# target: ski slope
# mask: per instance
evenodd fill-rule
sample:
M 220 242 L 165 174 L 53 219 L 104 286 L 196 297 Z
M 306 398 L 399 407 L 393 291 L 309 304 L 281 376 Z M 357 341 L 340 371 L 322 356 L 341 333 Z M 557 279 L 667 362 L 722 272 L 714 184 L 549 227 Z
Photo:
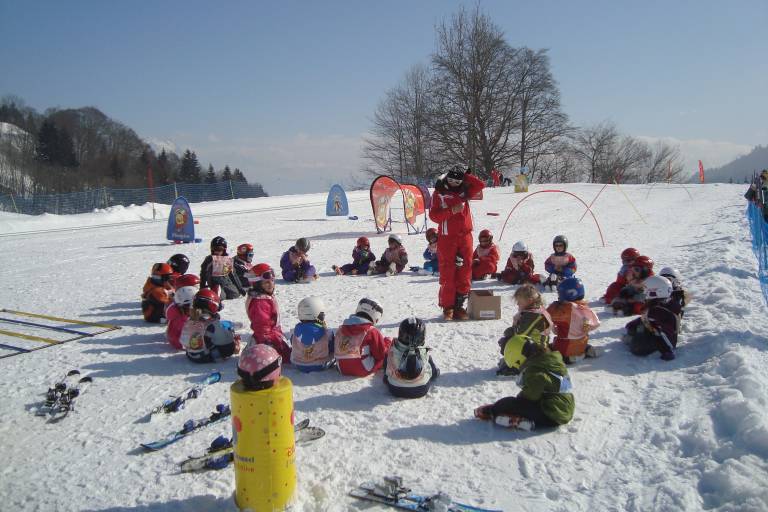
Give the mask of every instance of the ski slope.
M 192 204 L 203 245 L 173 246 L 163 239 L 169 206 L 157 205 L 159 220 L 153 222 L 151 205 L 123 207 L 68 217 L 0 214 L 0 307 L 122 326 L 120 330 L 0 361 L 2 464 L 0 483 L 4 510 L 181 511 L 235 511 L 233 468 L 201 474 L 179 474 L 178 462 L 202 453 L 215 436 L 228 433 L 228 422 L 203 430 L 157 453 L 139 453 L 136 447 L 179 428 L 186 419 L 207 416 L 217 403 L 228 402 L 229 385 L 236 379 L 236 358 L 216 365 L 196 365 L 166 345 L 163 327 L 144 323 L 139 308 L 139 293 L 152 264 L 184 251 L 197 272 L 213 236 L 224 235 L 231 248 L 248 241 L 256 246 L 255 262 L 266 261 L 276 268 L 281 255 L 300 235 L 312 239 L 311 258 L 322 276 L 315 284 L 291 285 L 278 281 L 277 294 L 286 333 L 296 324 L 296 304 L 307 295 L 323 296 L 329 326 L 337 327 L 364 295 L 382 302 L 385 311 L 380 327 L 386 336 L 395 336 L 400 320 L 412 314 L 427 319 L 427 343 L 442 374 L 430 396 L 410 401 L 390 397 L 379 375 L 364 379 L 344 378 L 334 371 L 304 375 L 288 367 L 284 373 L 294 382 L 295 415 L 327 430 L 326 437 L 297 451 L 298 483 L 294 511 L 385 510 L 346 497 L 348 490 L 364 480 L 399 473 L 414 490 L 445 492 L 462 501 L 509 511 L 685 510 L 768 511 L 768 368 L 766 315 L 744 213 L 743 186 L 714 184 L 681 186 L 622 186 L 638 213 L 615 186 L 608 186 L 593 207 L 607 244 L 603 248 L 595 225 L 579 203 L 565 194 L 539 194 L 520 205 L 498 240 L 506 215 L 521 196 L 509 188 L 486 189 L 484 200 L 472 202 L 476 229 L 491 228 L 504 262 L 516 239 L 526 240 L 540 269 L 556 233 L 567 235 L 590 301 L 602 321 L 591 342 L 604 349 L 604 356 L 571 367 L 577 407 L 573 422 L 556 430 L 511 432 L 471 418 L 473 408 L 519 391 L 512 380 L 495 376 L 497 340 L 516 312 L 510 298 L 515 287 L 488 281 L 475 284 L 502 296 L 502 320 L 442 323 L 437 305 L 437 278 L 406 273 L 392 277 L 336 277 L 330 265 L 348 263 L 356 238 L 367 235 L 378 257 L 386 246 L 386 235 L 375 234 L 367 191 L 349 193 L 350 211 L 360 219 L 325 218 L 325 193 Z M 635 246 L 661 266 L 676 266 L 694 298 L 686 312 L 676 361 L 633 357 L 620 340 L 627 318 L 613 317 L 597 301 L 620 267 L 619 252 L 627 246 Z M 95 379 L 88 392 L 77 400 L 77 410 L 58 424 L 48 425 L 32 412 L 53 379 L 75 368 Z M 139 420 L 158 402 L 217 368 L 223 378 L 179 413 L 144 423 Z M 426 243 L 422 235 L 405 237 L 405 224 L 394 222 L 394 231 L 403 234 L 412 264 L 418 265 Z M 601 185 L 532 186 L 531 191 L 560 187 L 591 202 Z M 227 302 L 222 318 L 248 323 L 242 299 Z

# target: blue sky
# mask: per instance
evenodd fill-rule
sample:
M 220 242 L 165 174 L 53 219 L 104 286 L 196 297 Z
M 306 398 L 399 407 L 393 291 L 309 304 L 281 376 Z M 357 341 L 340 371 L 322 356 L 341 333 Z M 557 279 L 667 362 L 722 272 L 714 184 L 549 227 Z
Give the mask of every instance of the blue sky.
M 427 63 L 435 45 L 434 26 L 464 5 L 471 9 L 475 2 L 437 1 L 212 2 L 192 1 L 87 1 L 55 2 L 0 0 L 0 95 L 16 94 L 34 108 L 95 106 L 148 139 L 169 141 L 180 151 L 188 147 L 196 151 L 203 164 L 238 166 L 273 194 L 323 190 L 361 168 L 361 143 L 377 103 L 413 64 Z M 612 120 L 622 132 L 651 140 L 664 137 L 680 144 L 690 168 L 700 158 L 709 167 L 723 164 L 755 145 L 768 143 L 768 1 L 704 1 L 584 2 L 550 1 L 483 1 L 479 3 L 515 47 L 549 48 L 553 73 L 560 86 L 564 110 L 576 126 Z

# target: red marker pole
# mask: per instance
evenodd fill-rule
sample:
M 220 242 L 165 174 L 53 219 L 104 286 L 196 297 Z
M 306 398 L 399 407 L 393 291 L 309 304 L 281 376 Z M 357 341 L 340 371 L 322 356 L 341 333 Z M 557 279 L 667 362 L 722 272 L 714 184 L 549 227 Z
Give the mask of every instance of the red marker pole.
M 153 175 L 151 165 L 148 164 L 147 169 L 147 179 L 149 190 L 149 194 L 150 200 L 152 204 L 153 216 L 153 221 L 156 218 L 154 193 L 153 184 Z

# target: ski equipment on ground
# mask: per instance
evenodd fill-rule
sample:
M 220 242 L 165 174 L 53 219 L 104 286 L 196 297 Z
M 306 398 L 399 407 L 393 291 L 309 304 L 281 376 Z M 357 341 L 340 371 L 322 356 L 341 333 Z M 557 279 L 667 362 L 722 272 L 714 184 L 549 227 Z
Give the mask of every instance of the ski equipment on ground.
M 214 412 L 208 417 L 196 420 L 189 420 L 185 422 L 181 430 L 171 433 L 164 438 L 150 443 L 142 443 L 140 446 L 149 451 L 156 451 L 164 448 L 169 445 L 174 443 L 185 437 L 210 425 L 226 419 L 232 414 L 229 406 L 225 404 L 218 404 Z
M 209 385 L 220 381 L 221 377 L 220 372 L 213 372 L 198 383 L 186 389 L 176 396 L 173 396 L 154 408 L 150 413 L 150 419 L 152 415 L 162 412 L 167 413 L 176 412 L 184 407 L 187 400 L 196 398 L 202 393 L 204 388 Z
M 216 470 L 225 468 L 233 461 L 234 455 L 234 449 L 232 445 L 231 439 L 224 436 L 219 436 L 212 442 L 205 455 L 195 457 L 191 457 L 181 463 L 180 468 L 181 472 L 191 472 L 211 469 Z M 294 426 L 294 430 L 296 437 L 296 445 L 306 444 L 325 436 L 325 431 L 317 427 L 309 427 L 309 419 L 306 419 Z
M 412 493 L 410 489 L 402 486 L 402 477 L 386 477 L 382 483 L 367 482 L 350 491 L 349 495 L 356 498 L 388 505 L 403 510 L 422 511 L 441 510 L 449 512 L 502 512 L 498 510 L 488 509 L 455 502 L 448 495 L 440 493 L 432 495 L 424 495 Z

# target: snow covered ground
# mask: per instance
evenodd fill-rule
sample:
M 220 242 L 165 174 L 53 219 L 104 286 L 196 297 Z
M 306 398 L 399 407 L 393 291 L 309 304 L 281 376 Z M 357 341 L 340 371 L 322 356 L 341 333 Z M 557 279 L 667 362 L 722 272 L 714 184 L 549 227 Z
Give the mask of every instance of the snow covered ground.
M 163 327 L 143 323 L 139 307 L 139 293 L 151 265 L 180 250 L 187 253 L 196 272 L 214 235 L 226 236 L 231 247 L 246 241 L 256 245 L 256 259 L 277 266 L 281 254 L 301 235 L 312 239 L 311 259 L 321 271 L 321 280 L 309 285 L 277 284 L 284 331 L 296 324 L 296 303 L 307 295 L 322 295 L 331 327 L 339 325 L 363 295 L 375 298 L 385 306 L 381 329 L 393 337 L 401 319 L 413 314 L 428 320 L 427 341 L 443 374 L 429 397 L 408 401 L 390 397 L 379 375 L 366 379 L 343 378 L 333 371 L 305 376 L 289 368 L 284 373 L 293 380 L 296 415 L 326 429 L 327 437 L 297 451 L 298 484 L 295 511 L 379 510 L 345 496 L 357 482 L 398 473 L 416 490 L 444 491 L 467 502 L 510 511 L 681 510 L 768 510 L 768 447 L 766 317 L 744 214 L 743 186 L 716 184 L 683 188 L 676 186 L 622 186 L 641 214 L 642 220 L 615 186 L 608 187 L 593 206 L 607 243 L 603 248 L 596 227 L 578 202 L 563 194 L 540 194 L 526 201 L 512 216 L 500 242 L 499 235 L 507 213 L 522 196 L 507 188 L 485 191 L 485 200 L 473 202 L 476 230 L 487 227 L 494 232 L 505 260 L 515 240 L 525 239 L 541 267 L 556 233 L 567 234 L 588 294 L 603 323 L 591 339 L 606 351 L 602 358 L 582 362 L 571 369 L 577 405 L 574 421 L 556 430 L 515 433 L 472 419 L 472 408 L 518 391 L 513 381 L 494 376 L 498 338 L 515 313 L 510 297 L 515 288 L 488 281 L 476 284 L 502 295 L 502 320 L 455 323 L 438 321 L 437 278 L 406 273 L 393 277 L 335 277 L 329 267 L 348 262 L 356 237 L 367 235 L 377 256 L 384 250 L 387 235 L 375 235 L 367 190 L 349 194 L 351 211 L 359 220 L 325 218 L 325 194 L 226 201 L 192 205 L 204 244 L 177 247 L 164 240 L 167 206 L 158 205 L 159 221 L 152 222 L 152 207 L 145 205 L 64 217 L 0 214 L 0 307 L 119 325 L 122 329 L 92 338 L 0 360 L 2 463 L 0 486 L 3 510 L 190 511 L 235 510 L 233 469 L 197 474 L 178 474 L 177 463 L 200 452 L 229 426 L 211 427 L 157 453 L 137 454 L 137 446 L 179 428 L 185 419 L 207 415 L 217 403 L 228 401 L 229 384 L 235 380 L 236 358 L 217 365 L 224 378 L 180 413 L 145 423 L 139 421 L 155 403 L 214 368 L 191 363 L 165 343 Z M 614 318 L 596 302 L 618 271 L 620 250 L 633 245 L 662 265 L 678 268 L 694 298 L 687 310 L 676 361 L 633 357 L 620 340 L 627 318 Z M 59 424 L 47 424 L 32 412 L 54 378 L 75 367 L 94 377 L 94 385 L 78 400 L 78 410 Z M 413 264 L 420 264 L 425 242 L 422 236 L 403 236 Z M 222 317 L 247 323 L 242 299 L 228 302 Z M 601 186 L 571 184 L 560 187 L 590 202 Z M 0 336 L 0 343 L 15 344 L 22 341 Z M 395 232 L 405 233 L 405 225 L 395 222 Z M 0 329 L 20 330 L 4 323 Z

